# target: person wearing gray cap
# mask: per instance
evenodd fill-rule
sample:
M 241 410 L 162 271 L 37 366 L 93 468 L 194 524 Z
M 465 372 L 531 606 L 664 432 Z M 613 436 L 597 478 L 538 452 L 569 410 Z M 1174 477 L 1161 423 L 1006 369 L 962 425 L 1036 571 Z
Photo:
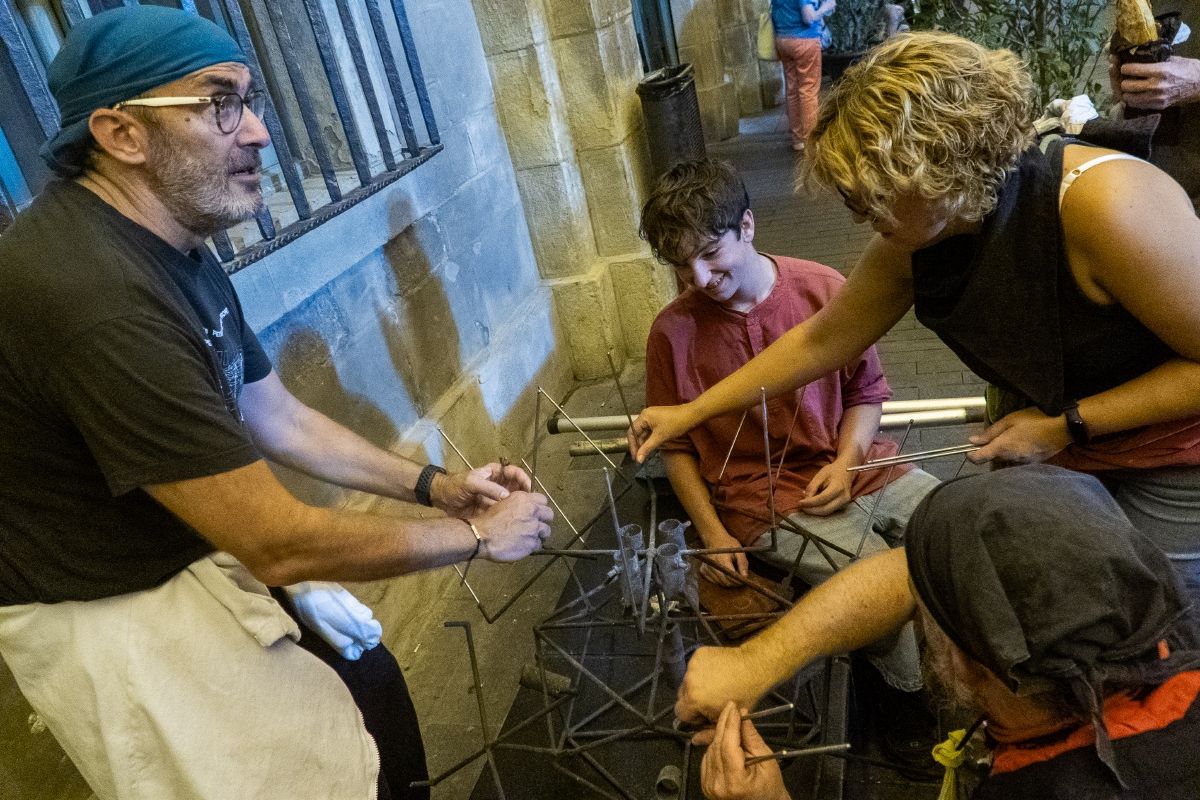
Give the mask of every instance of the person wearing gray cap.
M 1029 465 L 947 481 L 928 495 L 909 521 L 904 549 L 861 560 L 806 596 L 778 623 L 738 649 L 700 648 L 693 657 L 675 711 L 684 721 L 718 720 L 702 769 L 705 794 L 713 800 L 788 798 L 775 761 L 745 762 L 771 750 L 736 710 L 751 707 L 766 690 L 812 658 L 849 649 L 915 615 L 925 635 L 927 677 L 961 707 L 986 721 L 986 739 L 993 750 L 990 773 L 972 794 L 976 800 L 1082 798 L 1101 800 L 1194 800 L 1200 787 L 1200 652 L 1186 597 L 1164 554 L 1133 526 L 1096 478 L 1049 465 Z M 954 763 L 957 741 L 939 755 L 942 763 Z M 734 685 L 724 675 L 754 675 L 754 682 Z
M 512 562 L 540 547 L 554 514 L 521 470 L 496 464 L 457 474 L 407 461 L 373 445 L 299 402 L 284 386 L 245 320 L 231 283 L 203 240 L 261 209 L 260 152 L 269 142 L 246 56 L 223 29 L 198 16 L 162 6 L 133 6 L 100 13 L 73 27 L 47 74 L 63 123 L 42 154 L 59 175 L 0 237 L 0 621 L 0 652 L 26 697 L 100 798 L 313 798 L 428 798 L 428 789 L 409 785 L 427 775 L 414 713 L 395 660 L 368 631 L 362 643 L 340 639 L 340 633 L 363 634 L 372 620 L 335 584 L 323 603 L 296 602 L 268 589 L 302 582 L 377 579 L 479 557 Z M 266 466 L 267 458 L 342 487 L 438 507 L 446 516 L 421 520 L 308 506 L 289 493 Z M 289 610 L 337 644 L 339 654 L 301 625 Z M 305 617 L 314 606 L 332 613 Z

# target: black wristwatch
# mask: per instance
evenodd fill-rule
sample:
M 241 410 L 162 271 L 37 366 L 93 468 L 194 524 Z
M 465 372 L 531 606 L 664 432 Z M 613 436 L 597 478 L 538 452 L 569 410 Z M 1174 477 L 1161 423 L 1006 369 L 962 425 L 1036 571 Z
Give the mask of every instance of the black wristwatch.
M 1077 400 L 1066 406 L 1063 412 L 1066 418 L 1067 429 L 1070 437 L 1075 444 L 1086 445 L 1090 443 L 1090 433 L 1087 425 L 1079 413 Z
M 414 493 L 416 501 L 421 504 L 427 506 L 433 506 L 430 494 L 434 476 L 438 474 L 446 474 L 446 470 L 439 466 L 431 464 L 424 467 L 421 472 L 414 488 Z

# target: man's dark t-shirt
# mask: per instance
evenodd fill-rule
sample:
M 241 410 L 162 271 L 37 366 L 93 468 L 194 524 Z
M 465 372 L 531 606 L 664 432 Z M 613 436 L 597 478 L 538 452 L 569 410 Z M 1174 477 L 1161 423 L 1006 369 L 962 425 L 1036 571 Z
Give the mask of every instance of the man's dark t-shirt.
M 241 385 L 265 378 L 272 365 L 247 325 L 228 277 L 207 251 L 186 256 L 76 183 L 56 181 L 0 237 L 0 605 L 100 598 L 156 586 L 214 547 L 141 490 L 141 486 L 215 474 L 246 465 L 260 458 L 236 409 Z

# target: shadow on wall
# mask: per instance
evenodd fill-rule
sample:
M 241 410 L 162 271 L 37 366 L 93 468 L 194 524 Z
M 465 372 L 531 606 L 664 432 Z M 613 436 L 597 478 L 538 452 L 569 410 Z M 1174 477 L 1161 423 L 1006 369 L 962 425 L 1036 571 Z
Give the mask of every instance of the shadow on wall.
M 302 402 L 381 447 L 392 446 L 400 433 L 388 416 L 365 396 L 349 391 L 341 381 L 329 346 L 319 331 L 311 329 L 292 332 L 274 358 L 277 370 L 288 389 Z M 283 466 L 272 464 L 272 468 L 291 492 L 308 502 L 323 506 L 333 504 L 343 494 L 341 489 Z
M 441 280 L 432 274 L 428 261 L 415 264 L 411 258 L 400 263 L 389 258 L 388 263 L 394 283 L 394 304 L 376 310 L 377 325 L 386 343 L 388 355 L 395 372 L 403 381 L 421 416 L 428 414 L 440 396 L 450 388 L 461 373 L 461 346 L 454 313 Z M 421 276 L 415 280 L 405 280 L 414 275 Z

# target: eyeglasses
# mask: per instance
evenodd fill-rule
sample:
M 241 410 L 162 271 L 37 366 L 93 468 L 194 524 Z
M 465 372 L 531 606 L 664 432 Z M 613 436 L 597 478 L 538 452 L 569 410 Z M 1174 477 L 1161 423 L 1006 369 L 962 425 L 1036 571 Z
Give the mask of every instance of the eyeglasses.
M 265 110 L 267 95 L 259 90 L 252 90 L 243 96 L 235 93 L 220 93 L 209 96 L 177 97 L 150 97 L 119 102 L 113 106 L 114 111 L 129 106 L 163 107 L 209 104 L 213 109 L 218 129 L 224 134 L 231 134 L 237 129 L 242 119 L 244 110 L 247 106 L 257 117 L 262 117 Z
M 869 209 L 865 209 L 855 203 L 847 192 L 839 186 L 835 187 L 841 196 L 846 207 L 854 215 L 870 219 L 875 216 Z

